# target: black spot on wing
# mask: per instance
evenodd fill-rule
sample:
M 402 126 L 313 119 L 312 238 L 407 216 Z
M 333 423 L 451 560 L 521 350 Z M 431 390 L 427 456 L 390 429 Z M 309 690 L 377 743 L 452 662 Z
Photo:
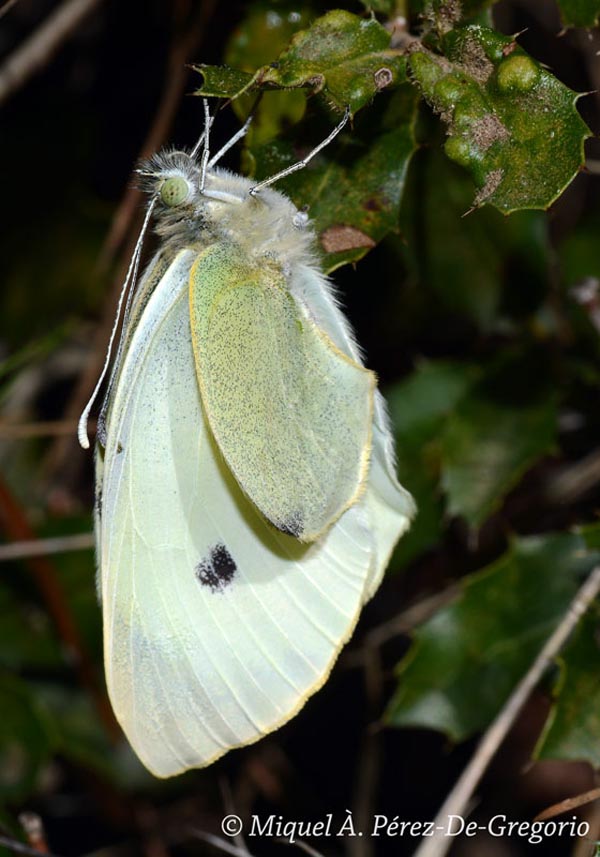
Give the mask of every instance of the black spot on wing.
M 210 549 L 209 556 L 203 559 L 194 569 L 196 577 L 202 585 L 207 587 L 213 592 L 222 592 L 233 581 L 237 568 L 234 560 L 224 544 L 220 543 Z
M 300 512 L 296 512 L 283 522 L 277 522 L 275 525 L 280 531 L 287 535 L 293 536 L 297 538 L 302 535 L 304 528 L 303 519 Z

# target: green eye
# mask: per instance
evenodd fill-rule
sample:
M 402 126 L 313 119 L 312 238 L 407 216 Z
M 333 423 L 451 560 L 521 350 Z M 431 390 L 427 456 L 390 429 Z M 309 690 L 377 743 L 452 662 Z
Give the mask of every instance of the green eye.
M 187 181 L 182 176 L 166 178 L 160 189 L 160 198 L 168 207 L 174 207 L 186 201 L 190 193 L 190 187 Z

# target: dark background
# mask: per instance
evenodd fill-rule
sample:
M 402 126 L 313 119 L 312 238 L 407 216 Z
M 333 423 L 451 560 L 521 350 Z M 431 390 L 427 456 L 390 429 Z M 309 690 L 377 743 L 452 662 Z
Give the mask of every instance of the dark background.
M 165 130 L 149 142 L 192 146 L 201 128 L 201 103 L 190 95 L 199 79 L 191 72 L 182 78 L 180 96 L 172 74 L 185 61 L 221 63 L 226 40 L 245 13 L 244 3 L 100 2 L 40 70 L 1 106 L 0 156 L 3 178 L 0 314 L 0 358 L 18 360 L 10 380 L 20 379 L 20 387 L 0 387 L 4 418 L 34 422 L 72 420 L 81 401 L 81 373 L 99 357 L 141 201 L 132 197 L 131 229 L 112 247 L 106 241 L 136 161 L 158 116 Z M 374 683 L 357 663 L 364 635 L 424 593 L 495 558 L 505 543 L 507 522 L 519 533 L 535 532 L 592 518 L 599 499 L 597 490 L 574 507 L 538 516 L 526 501 L 539 472 L 510 498 L 502 520 L 487 524 L 474 551 L 460 522 L 450 522 L 440 545 L 414 561 L 401 575 L 389 575 L 328 683 L 290 724 L 255 746 L 234 752 L 207 770 L 162 783 L 146 776 L 124 748 L 111 745 L 92 706 L 80 721 L 98 732 L 97 749 L 108 769 L 60 754 L 42 767 L 30 789 L 6 799 L 0 822 L 10 832 L 18 811 L 31 810 L 42 816 L 50 849 L 61 856 L 95 853 L 161 855 L 209 852 L 194 829 L 217 832 L 225 808 L 315 821 L 332 811 L 341 822 L 347 807 L 415 820 L 431 818 L 475 747 L 475 741 L 453 748 L 443 736 L 428 731 L 383 729 L 376 720 L 395 685 L 392 669 L 409 645 L 405 638 L 396 638 L 382 648 L 383 679 Z M 441 305 L 425 284 L 419 298 L 403 304 L 408 276 L 398 237 L 383 243 L 355 268 L 340 269 L 334 276 L 369 361 L 385 385 L 400 379 L 420 356 L 472 356 L 493 348 L 496 334 L 483 335 L 470 319 Z M 65 428 L 63 435 L 0 440 L 2 479 L 37 535 L 89 530 L 92 495 L 92 462 Z M 485 777 L 474 818 L 503 812 L 511 819 L 530 817 L 549 803 L 594 786 L 594 771 L 584 763 L 540 763 L 529 767 L 528 759 L 549 706 L 543 689 L 534 696 Z M 577 30 L 557 38 L 560 24 L 554 3 L 504 1 L 494 8 L 496 26 L 505 33 L 524 31 L 519 43 L 575 91 L 597 89 L 599 39 Z M 84 624 L 81 630 L 101 683 L 99 617 L 91 586 L 95 565 L 90 551 L 57 560 Z M 598 177 L 581 174 L 549 214 L 548 227 L 553 247 L 558 247 L 583 219 L 598 214 Z M 20 0 L 0 21 L 0 53 L 6 58 L 33 32 L 57 4 Z M 507 310 L 518 318 L 534 307 L 543 288 L 528 275 L 526 260 L 507 260 L 505 273 Z M 414 842 L 382 839 L 373 845 L 325 841 L 312 843 L 325 853 L 401 855 L 412 853 Z M 532 854 L 536 848 L 514 839 L 491 841 L 461 842 L 453 854 L 490 856 Z M 44 612 L 43 600 L 25 565 L 3 565 L 12 591 Z M 30 677 L 78 685 L 66 657 L 62 665 L 40 666 Z M 597 94 L 580 101 L 580 110 L 594 132 L 600 130 Z M 586 433 L 567 442 L 567 454 L 577 457 L 592 444 L 593 421 Z M 432 149 L 429 141 L 412 161 L 410 181 L 416 184 Z M 249 840 L 250 851 L 260 856 L 285 852 L 286 846 Z M 234 117 L 225 110 L 215 133 L 224 140 L 238 127 Z M 573 843 L 555 840 L 542 846 L 546 855 L 573 854 Z M 422 138 L 443 138 L 426 109 L 421 117 Z M 590 157 L 600 157 L 596 140 L 587 144 Z

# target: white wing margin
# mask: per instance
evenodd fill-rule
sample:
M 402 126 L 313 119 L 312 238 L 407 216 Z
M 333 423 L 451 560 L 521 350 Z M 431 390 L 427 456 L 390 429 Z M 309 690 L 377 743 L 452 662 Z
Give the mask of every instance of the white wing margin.
M 369 522 L 373 500 L 367 498 L 348 510 L 319 542 L 308 546 L 271 528 L 243 495 L 225 466 L 205 426 L 196 379 L 189 328 L 188 275 L 195 253 L 186 249 L 178 254 L 145 307 L 126 353 L 110 407 L 103 467 L 99 467 L 98 530 L 107 684 L 114 710 L 132 746 L 151 772 L 164 777 L 209 764 L 231 748 L 252 742 L 286 722 L 325 681 L 338 653 L 351 634 L 364 599 L 367 580 L 375 568 L 373 539 Z
M 371 460 L 368 483 L 363 500 L 375 541 L 376 550 L 374 562 L 365 589 L 365 603 L 373 596 L 380 584 L 394 547 L 401 536 L 408 528 L 416 512 L 414 499 L 399 483 L 396 476 L 396 464 L 393 438 L 385 400 L 377 389 L 375 393 Z M 331 282 L 316 269 L 301 265 L 295 270 L 291 290 L 298 301 L 305 306 L 306 310 L 315 323 L 325 331 L 337 347 L 362 365 L 364 361 L 349 324 L 338 304 Z

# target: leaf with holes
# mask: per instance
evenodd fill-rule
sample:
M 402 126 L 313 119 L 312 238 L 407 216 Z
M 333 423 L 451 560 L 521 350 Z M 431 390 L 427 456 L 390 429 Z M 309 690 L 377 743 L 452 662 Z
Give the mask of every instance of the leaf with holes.
M 565 86 L 522 50 L 514 40 L 479 25 L 450 30 L 442 39 L 443 56 L 422 49 L 413 52 L 408 61 L 409 73 L 429 103 L 446 124 L 448 133 L 445 150 L 449 157 L 470 171 L 479 189 L 473 205 L 492 204 L 505 213 L 526 208 L 546 209 L 563 191 L 584 164 L 583 144 L 590 132 L 578 113 L 575 104 L 579 96 Z
M 211 66 L 194 66 L 204 76 L 204 84 L 195 94 L 205 96 L 237 97 L 243 92 L 260 90 L 308 88 L 323 95 L 329 105 L 341 112 L 349 107 L 352 115 L 371 102 L 377 93 L 406 81 L 406 60 L 400 51 L 391 48 L 391 34 L 373 18 L 366 19 L 342 10 L 334 10 L 317 19 L 309 28 L 296 33 L 285 50 L 273 57 L 271 62 L 258 69 L 253 77 L 229 68 L 221 69 Z

